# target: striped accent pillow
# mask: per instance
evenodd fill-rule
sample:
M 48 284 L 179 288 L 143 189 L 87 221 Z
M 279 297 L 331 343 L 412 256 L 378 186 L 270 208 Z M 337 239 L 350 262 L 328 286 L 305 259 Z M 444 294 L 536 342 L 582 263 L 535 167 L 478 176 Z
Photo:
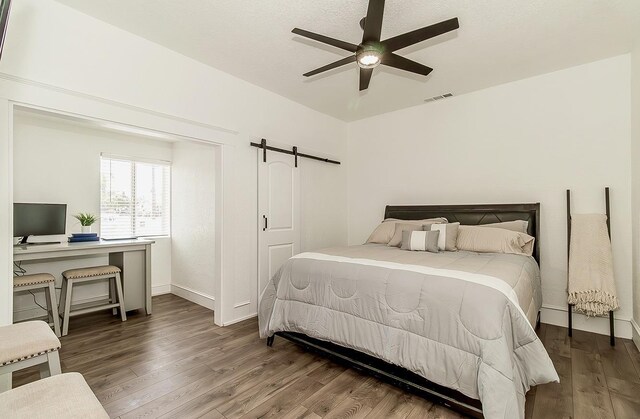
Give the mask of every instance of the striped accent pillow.
M 408 231 L 406 230 L 402 232 L 402 240 L 401 249 L 405 250 L 418 251 L 438 252 L 438 239 L 440 232 L 438 231 Z
M 424 225 L 423 228 L 424 230 L 433 231 L 439 231 L 440 233 L 438 240 L 438 246 L 439 250 L 454 251 L 458 250 L 456 246 L 457 237 L 460 224 L 458 221 L 454 223 Z

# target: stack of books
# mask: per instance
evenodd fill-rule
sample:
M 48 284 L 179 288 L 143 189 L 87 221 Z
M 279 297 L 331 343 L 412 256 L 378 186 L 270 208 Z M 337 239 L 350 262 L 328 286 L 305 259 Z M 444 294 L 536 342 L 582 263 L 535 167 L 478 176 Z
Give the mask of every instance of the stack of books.
M 72 233 L 72 236 L 68 237 L 68 243 L 86 242 L 99 241 L 100 239 L 97 233 Z

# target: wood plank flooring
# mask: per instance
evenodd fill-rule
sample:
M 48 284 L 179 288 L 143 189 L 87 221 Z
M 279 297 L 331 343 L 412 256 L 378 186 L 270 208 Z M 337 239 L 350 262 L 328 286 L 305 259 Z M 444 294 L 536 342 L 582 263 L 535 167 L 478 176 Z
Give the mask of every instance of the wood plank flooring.
M 461 418 L 455 412 L 304 351 L 282 338 L 277 338 L 272 349 L 258 338 L 256 319 L 248 320 L 226 328 L 215 327 L 211 311 L 173 295 L 154 296 L 154 315 L 132 314 L 124 324 L 107 312 L 90 314 L 72 319 L 69 336 L 62 338 L 61 356 L 63 372 L 76 371 L 82 373 L 111 417 L 123 419 L 138 418 L 267 418 Z M 610 418 L 623 419 L 640 417 L 640 353 L 631 341 L 619 339 L 615 349 L 608 346 L 608 337 L 577 331 L 571 341 L 566 335 L 566 329 L 543 324 L 539 333 L 560 375 L 561 383 L 543 385 L 533 389 L 527 394 L 526 419 L 571 418 Z M 14 374 L 14 387 L 39 378 L 37 370 L 31 369 Z
M 565 328 L 543 324 L 538 333 L 551 357 L 560 377 L 561 383 L 542 385 L 532 389 L 527 396 L 527 418 L 539 419 L 548 418 L 586 418 L 623 419 L 640 417 L 640 364 L 640 353 L 632 341 L 618 338 L 615 347 L 610 347 L 608 336 L 601 335 L 575 330 L 571 339 L 567 335 Z

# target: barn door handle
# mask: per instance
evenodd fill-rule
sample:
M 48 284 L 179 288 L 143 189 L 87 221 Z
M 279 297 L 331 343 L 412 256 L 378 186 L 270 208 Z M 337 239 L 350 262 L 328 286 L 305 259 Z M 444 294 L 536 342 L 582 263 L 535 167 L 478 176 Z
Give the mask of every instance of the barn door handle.
M 268 227 L 268 217 L 267 219 L 266 215 L 263 215 L 264 226 L 263 227 L 263 231 L 266 231 Z

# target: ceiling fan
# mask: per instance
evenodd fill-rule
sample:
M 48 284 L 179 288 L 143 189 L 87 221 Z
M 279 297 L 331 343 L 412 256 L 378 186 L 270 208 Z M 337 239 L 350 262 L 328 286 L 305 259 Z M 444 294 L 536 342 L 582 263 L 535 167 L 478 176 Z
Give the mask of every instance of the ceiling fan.
M 306 73 L 302 76 L 309 77 L 356 61 L 360 69 L 360 75 L 359 90 L 362 91 L 368 88 L 372 74 L 374 68 L 381 64 L 426 76 L 434 69 L 393 53 L 398 50 L 459 28 L 458 18 L 454 18 L 381 41 L 381 33 L 385 0 L 369 0 L 367 16 L 361 19 L 360 26 L 364 31 L 362 42 L 358 45 L 328 37 L 298 28 L 293 28 L 292 33 L 305 37 L 354 53 L 354 54 L 342 59 Z

